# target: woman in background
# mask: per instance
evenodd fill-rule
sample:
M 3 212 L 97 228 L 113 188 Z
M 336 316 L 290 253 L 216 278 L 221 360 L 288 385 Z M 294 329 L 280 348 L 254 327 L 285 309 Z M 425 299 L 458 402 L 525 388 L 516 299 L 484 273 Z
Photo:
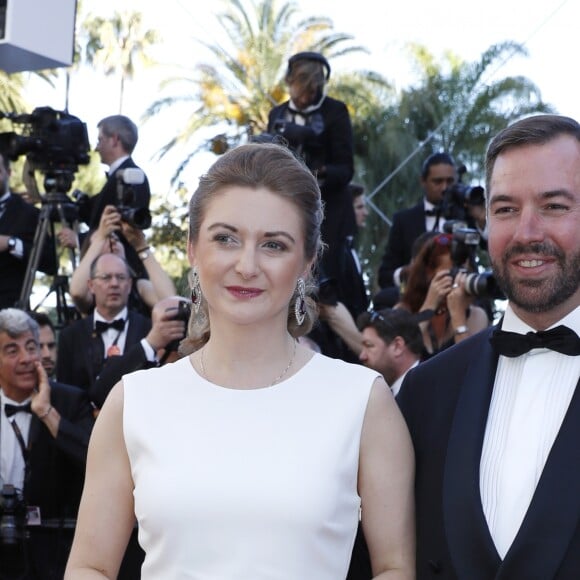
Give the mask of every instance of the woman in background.
M 473 304 L 474 296 L 469 295 L 465 289 L 465 281 L 467 274 L 467 261 L 458 268 L 452 257 L 453 234 L 441 233 L 426 238 L 412 262 L 402 298 L 396 307 L 404 308 L 413 313 L 424 312 L 433 314 L 420 323 L 426 351 L 423 357 L 425 359 L 480 331 L 488 326 L 489 320 L 485 310 L 479 306 Z

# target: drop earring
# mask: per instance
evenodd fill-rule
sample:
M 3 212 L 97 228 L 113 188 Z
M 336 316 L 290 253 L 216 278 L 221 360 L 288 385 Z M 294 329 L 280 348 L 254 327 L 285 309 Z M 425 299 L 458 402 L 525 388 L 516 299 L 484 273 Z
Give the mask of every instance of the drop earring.
M 202 297 L 202 293 L 199 279 L 199 275 L 196 268 L 193 268 L 192 273 L 192 280 L 191 301 L 193 306 L 194 312 L 197 316 L 201 305 Z
M 305 285 L 303 278 L 299 278 L 297 281 L 296 293 L 297 293 L 295 304 L 294 312 L 297 324 L 301 326 L 304 322 L 306 314 Z

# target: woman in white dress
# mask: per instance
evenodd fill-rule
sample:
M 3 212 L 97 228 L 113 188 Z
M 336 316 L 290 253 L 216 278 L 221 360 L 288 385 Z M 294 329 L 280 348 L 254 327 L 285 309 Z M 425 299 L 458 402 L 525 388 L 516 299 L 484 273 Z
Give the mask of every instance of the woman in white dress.
M 414 579 L 413 452 L 406 426 L 384 380 L 365 367 L 326 357 L 300 345 L 296 339 L 310 330 L 316 307 L 308 295 L 320 248 L 321 201 L 317 182 L 308 169 L 288 149 L 276 144 L 249 144 L 235 148 L 218 159 L 201 181 L 191 200 L 188 254 L 192 269 L 192 316 L 186 348 L 191 353 L 173 364 L 128 375 L 112 390 L 99 416 L 89 448 L 86 482 L 74 541 L 65 579 L 115 578 L 132 528 L 138 523 L 139 541 L 146 553 L 142 579 L 253 580 L 345 580 L 360 514 L 375 579 Z

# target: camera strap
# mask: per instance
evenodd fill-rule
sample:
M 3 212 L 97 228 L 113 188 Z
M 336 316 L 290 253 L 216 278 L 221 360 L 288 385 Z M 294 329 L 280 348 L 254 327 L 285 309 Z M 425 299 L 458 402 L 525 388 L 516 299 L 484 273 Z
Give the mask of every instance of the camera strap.
M 22 455 L 24 462 L 24 486 L 26 485 L 28 476 L 30 472 L 29 465 L 29 456 L 30 458 L 29 449 L 25 442 L 21 431 L 15 419 L 8 420 L 11 425 L 17 440 L 19 446 L 21 450 Z

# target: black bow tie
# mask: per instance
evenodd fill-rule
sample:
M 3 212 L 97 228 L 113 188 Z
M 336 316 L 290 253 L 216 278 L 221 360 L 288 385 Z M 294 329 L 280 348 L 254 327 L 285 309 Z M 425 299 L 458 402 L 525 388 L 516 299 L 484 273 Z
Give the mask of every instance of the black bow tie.
M 530 332 L 526 334 L 522 334 L 504 331 L 500 329 L 496 329 L 489 340 L 499 353 L 508 357 L 516 357 L 526 353 L 535 348 L 547 348 L 569 356 L 576 356 L 580 355 L 580 338 L 573 330 L 561 325 L 548 331 Z
M 99 321 L 95 321 L 95 329 L 97 333 L 101 334 L 110 328 L 112 328 L 121 331 L 124 329 L 125 323 L 124 319 L 120 318 L 110 322 Z
M 7 402 L 4 406 L 5 413 L 8 418 L 19 412 L 32 413 L 31 407 L 31 403 L 29 402 L 23 405 L 14 405 Z
M 437 208 L 432 208 L 434 209 L 425 209 L 425 216 L 431 216 L 435 217 L 440 214 Z

